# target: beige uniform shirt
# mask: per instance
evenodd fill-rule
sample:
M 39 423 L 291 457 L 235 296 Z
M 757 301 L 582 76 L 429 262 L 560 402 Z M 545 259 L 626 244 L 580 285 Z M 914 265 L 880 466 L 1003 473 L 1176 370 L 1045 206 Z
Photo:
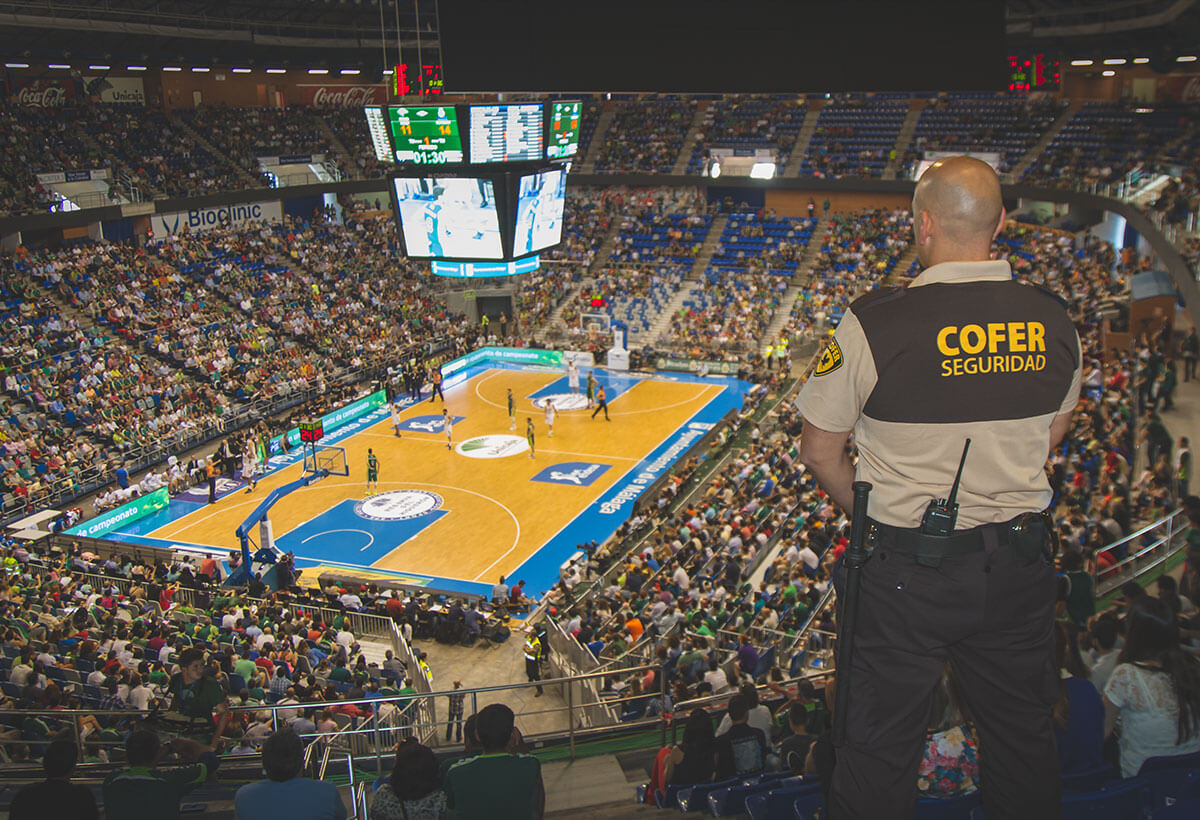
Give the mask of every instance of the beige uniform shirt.
M 860 298 L 848 309 L 820 363 L 799 395 L 799 409 L 807 422 L 827 432 L 854 432 L 859 455 L 855 477 L 874 485 L 868 504 L 870 518 L 892 526 L 917 527 L 930 500 L 948 496 L 966 439 L 972 439 L 957 498 L 959 509 L 956 530 L 1010 519 L 1021 513 L 1044 509 L 1053 497 L 1043 470 L 1048 454 L 1050 425 L 1055 416 L 1072 411 L 1078 400 L 1081 377 L 1080 341 L 1063 304 L 1049 292 L 1013 280 L 1007 261 L 941 263 L 922 272 L 906 290 L 882 289 Z

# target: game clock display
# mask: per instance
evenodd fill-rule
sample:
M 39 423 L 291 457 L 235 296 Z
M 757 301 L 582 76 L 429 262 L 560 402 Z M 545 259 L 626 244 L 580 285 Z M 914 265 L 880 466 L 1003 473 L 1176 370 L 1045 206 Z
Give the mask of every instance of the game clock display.
M 323 421 L 319 420 L 313 421 L 306 421 L 298 423 L 299 437 L 301 442 L 306 443 L 314 443 L 320 441 L 323 436 Z
M 574 156 L 578 151 L 580 136 L 580 125 L 582 113 L 582 102 L 554 102 L 551 108 L 549 138 L 546 154 L 548 159 L 564 159 Z
M 453 106 L 397 106 L 387 108 L 387 118 L 395 149 L 395 161 L 421 165 L 438 165 L 462 163 L 464 158 L 456 111 Z

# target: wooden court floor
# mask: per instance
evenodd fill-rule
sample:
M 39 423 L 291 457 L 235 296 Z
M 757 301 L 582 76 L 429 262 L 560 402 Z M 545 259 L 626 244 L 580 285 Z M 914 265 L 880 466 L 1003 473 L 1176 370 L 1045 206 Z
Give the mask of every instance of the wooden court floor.
M 492 369 L 478 374 L 446 392 L 446 409 L 463 420 L 452 426 L 454 444 L 475 436 L 502 434 L 524 436 L 526 420 L 533 417 L 536 433 L 535 458 L 526 453 L 494 459 L 475 459 L 447 449 L 444 432 L 407 431 L 397 439 L 387 418 L 337 443 L 346 450 L 350 476 L 327 478 L 282 498 L 269 513 L 276 539 L 346 500 L 366 498 L 366 455 L 372 447 L 380 462 L 379 491 L 426 490 L 442 496 L 447 514 L 369 565 L 379 568 L 487 584 L 521 565 L 607 489 L 724 389 L 723 385 L 643 378 L 609 402 L 610 423 L 584 409 L 559 412 L 552 437 L 548 436 L 542 413 L 529 396 L 563 378 L 550 372 Z M 149 533 L 152 537 L 236 549 L 236 529 L 273 488 L 300 477 L 300 464 L 279 471 L 261 482 L 253 494 L 235 493 Z M 543 483 L 531 479 L 548 466 L 563 462 L 586 462 L 612 465 L 588 487 Z M 441 413 L 443 403 L 424 401 L 403 411 L 403 419 Z M 517 429 L 509 433 L 505 392 L 510 386 L 517 401 Z M 357 543 L 349 538 L 337 561 L 362 566 Z

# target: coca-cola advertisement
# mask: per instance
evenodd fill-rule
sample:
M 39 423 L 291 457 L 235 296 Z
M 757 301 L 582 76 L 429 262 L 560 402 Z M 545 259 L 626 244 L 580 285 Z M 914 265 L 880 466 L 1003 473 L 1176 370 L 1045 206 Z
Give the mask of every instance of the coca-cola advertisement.
M 1200 102 L 1200 73 L 1180 76 L 1168 76 L 1164 95 L 1171 100 L 1186 103 L 1193 103 Z
M 386 101 L 385 85 L 374 85 L 302 84 L 298 86 L 301 96 L 301 103 L 318 108 L 356 108 L 372 105 L 383 105 Z
M 74 80 L 39 78 L 26 80 L 18 79 L 12 81 L 12 98 L 17 105 L 47 108 L 62 107 L 76 98 L 76 84 Z

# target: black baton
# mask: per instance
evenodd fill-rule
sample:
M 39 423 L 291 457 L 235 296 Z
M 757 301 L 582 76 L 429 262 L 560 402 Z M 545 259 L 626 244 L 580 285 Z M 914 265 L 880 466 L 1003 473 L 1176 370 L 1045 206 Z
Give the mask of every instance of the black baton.
M 853 649 L 853 639 L 857 614 L 861 569 L 868 557 L 866 546 L 867 513 L 868 497 L 873 485 L 867 482 L 855 481 L 852 486 L 854 496 L 849 545 L 844 555 L 845 580 L 840 602 L 837 634 L 838 648 L 835 670 L 836 676 L 833 733 L 833 743 L 835 748 L 845 744 L 849 686 Z

